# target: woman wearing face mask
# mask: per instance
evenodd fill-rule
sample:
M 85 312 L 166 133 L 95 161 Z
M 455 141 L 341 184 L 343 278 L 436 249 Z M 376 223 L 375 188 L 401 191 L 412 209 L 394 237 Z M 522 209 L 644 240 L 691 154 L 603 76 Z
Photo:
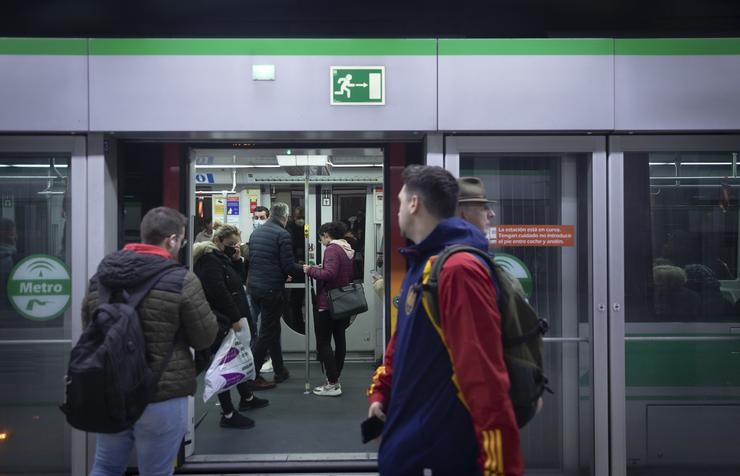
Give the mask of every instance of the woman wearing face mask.
M 328 383 L 313 389 L 313 393 L 320 396 L 338 396 L 342 394 L 341 386 L 339 380 L 343 366 L 346 352 L 346 343 L 345 330 L 348 325 L 349 318 L 335 320 L 330 316 L 328 296 L 329 290 L 348 285 L 352 282 L 353 274 L 353 259 L 355 252 L 344 238 L 346 227 L 341 221 L 322 224 L 319 230 L 320 243 L 326 247 L 321 267 L 303 265 L 304 273 L 318 281 L 318 290 L 317 302 L 318 314 L 315 320 L 315 327 L 317 351 L 326 373 Z M 331 349 L 331 342 L 334 338 L 335 350 Z
M 247 318 L 247 323 L 252 321 L 247 303 L 243 284 L 245 270 L 239 246 L 240 236 L 239 229 L 232 225 L 220 225 L 214 229 L 212 241 L 196 244 L 193 251 L 194 271 L 201 281 L 208 303 L 217 317 L 219 325 L 219 334 L 212 347 L 213 353 L 217 350 L 229 329 L 240 330 L 239 320 L 243 317 Z M 229 390 L 218 394 L 222 415 L 219 426 L 227 428 L 250 428 L 254 426 L 254 421 L 236 411 L 232 402 Z M 244 411 L 268 406 L 268 400 L 255 397 L 244 381 L 236 386 L 240 396 L 238 411 Z M 250 333 L 254 335 L 254 329 L 250 329 Z

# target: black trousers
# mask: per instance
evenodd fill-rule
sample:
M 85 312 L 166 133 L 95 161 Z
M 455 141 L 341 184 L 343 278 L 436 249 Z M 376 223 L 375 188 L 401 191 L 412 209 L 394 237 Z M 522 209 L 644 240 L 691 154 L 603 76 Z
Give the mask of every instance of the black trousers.
M 281 319 L 285 297 L 283 290 L 263 290 L 253 289 L 251 293 L 252 299 L 261 310 L 261 321 L 257 339 L 253 352 L 255 367 L 259 377 L 259 370 L 266 360 L 266 356 L 268 351 L 272 361 L 275 373 L 282 373 L 284 370 L 284 365 L 281 344 Z
M 228 390 L 217 394 L 218 399 L 221 406 L 222 413 L 226 415 L 235 411 L 235 408 L 232 401 L 230 391 L 232 390 Z M 236 386 L 238 393 L 242 399 L 248 399 L 252 396 L 252 392 L 250 391 L 246 382 L 242 382 Z
M 228 390 L 217 394 L 217 395 L 221 408 L 222 414 L 228 414 L 234 412 L 235 408 L 231 399 L 231 389 Z M 236 386 L 239 396 L 243 399 L 248 399 L 253 395 L 245 381 Z M 211 355 L 215 355 L 219 348 L 223 340 L 225 331 L 219 331 L 220 337 L 217 338 L 211 349 Z
M 345 331 L 348 319 L 344 319 L 336 320 L 332 318 L 328 311 L 319 311 L 314 323 L 316 338 L 317 351 L 319 359 L 322 363 L 329 383 L 336 383 L 341 375 L 346 355 L 346 340 Z M 336 350 L 332 350 L 331 341 L 333 337 Z

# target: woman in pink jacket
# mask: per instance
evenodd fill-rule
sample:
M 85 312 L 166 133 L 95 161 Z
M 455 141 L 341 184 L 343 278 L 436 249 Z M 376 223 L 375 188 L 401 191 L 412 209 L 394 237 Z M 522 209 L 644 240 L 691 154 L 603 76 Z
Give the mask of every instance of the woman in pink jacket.
M 339 378 L 343 367 L 346 351 L 345 329 L 348 325 L 348 318 L 335 320 L 331 316 L 329 310 L 328 291 L 332 289 L 345 286 L 351 283 L 353 279 L 354 269 L 353 264 L 354 252 L 348 242 L 343 238 L 346 232 L 346 226 L 341 222 L 330 222 L 322 225 L 319 229 L 320 243 L 326 247 L 322 265 L 318 266 L 303 265 L 304 272 L 310 277 L 318 281 L 318 290 L 317 302 L 318 314 L 315 320 L 315 327 L 317 350 L 319 359 L 323 364 L 327 378 L 326 384 L 313 389 L 313 393 L 320 396 L 340 396 L 342 392 Z M 335 348 L 332 351 L 331 342 L 333 336 Z

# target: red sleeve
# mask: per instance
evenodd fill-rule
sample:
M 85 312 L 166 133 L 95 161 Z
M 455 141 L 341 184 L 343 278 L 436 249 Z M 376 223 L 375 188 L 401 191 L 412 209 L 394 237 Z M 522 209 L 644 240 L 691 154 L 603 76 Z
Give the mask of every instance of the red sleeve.
M 369 405 L 376 401 L 383 404 L 384 412 L 387 412 L 388 404 L 390 399 L 392 376 L 392 363 L 396 337 L 394 332 L 386 348 L 383 364 L 377 368 L 372 378 L 372 382 L 367 391 Z
M 475 432 L 481 448 L 479 462 L 483 475 L 520 475 L 523 471 L 518 428 L 509 396 L 509 379 L 503 356 L 501 329 L 501 317 L 496 300 L 496 292 L 487 269 L 478 259 L 467 253 L 459 253 L 451 256 L 443 266 L 439 283 L 439 303 L 442 330 L 451 358 L 453 370 L 463 401 L 471 415 Z

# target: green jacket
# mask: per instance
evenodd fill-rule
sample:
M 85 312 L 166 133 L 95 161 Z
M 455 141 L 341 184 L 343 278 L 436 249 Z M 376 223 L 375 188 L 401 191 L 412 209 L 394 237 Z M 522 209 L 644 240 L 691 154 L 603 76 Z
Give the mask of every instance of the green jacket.
M 198 350 L 208 348 L 214 341 L 218 328 L 215 317 L 207 302 L 200 282 L 194 274 L 181 266 L 176 266 L 164 275 L 144 299 L 138 308 L 146 343 L 147 360 L 152 371 L 158 371 L 169 354 L 174 343 L 175 347 L 170 360 L 160 377 L 155 394 L 151 401 L 155 402 L 193 394 L 196 390 L 196 374 L 190 347 Z M 138 285 L 172 264 L 152 246 L 138 244 L 128 246 L 121 251 L 114 252 L 103 259 L 91 281 L 82 306 L 83 325 L 87 326 L 97 305 L 98 289 L 100 283 L 112 290 L 126 289 Z

